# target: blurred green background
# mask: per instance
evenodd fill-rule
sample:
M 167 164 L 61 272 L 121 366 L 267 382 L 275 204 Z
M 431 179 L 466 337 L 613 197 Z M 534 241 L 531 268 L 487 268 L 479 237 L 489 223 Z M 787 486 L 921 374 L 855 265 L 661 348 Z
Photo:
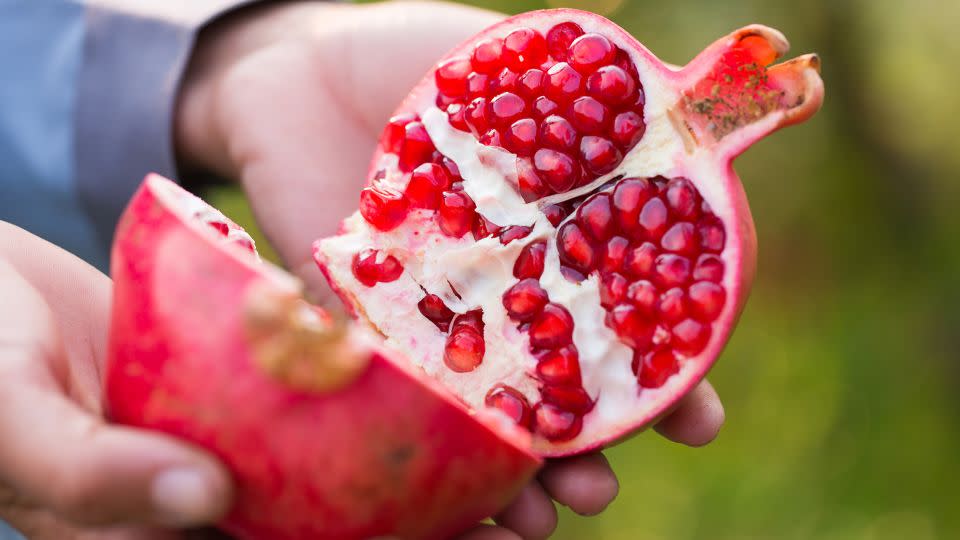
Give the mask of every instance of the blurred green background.
M 793 54 L 815 51 L 822 55 L 827 93 L 823 110 L 808 123 L 779 133 L 749 151 L 735 163 L 749 195 L 759 236 L 759 266 L 753 294 L 734 337 L 710 378 L 724 400 L 728 420 L 718 440 L 702 449 L 685 448 L 648 433 L 607 452 L 621 479 L 621 495 L 603 515 L 587 519 L 563 511 L 556 539 L 784 539 L 919 540 L 960 538 L 960 361 L 960 211 L 960 73 L 955 63 L 960 56 L 960 1 L 817 0 L 778 2 L 752 0 L 541 2 L 502 0 L 470 3 L 511 13 L 547 7 L 580 7 L 610 16 L 665 60 L 681 65 L 713 40 L 744 24 L 759 22 L 781 29 L 791 41 Z M 217 191 L 213 202 L 248 226 L 253 224 L 241 198 L 235 192 Z

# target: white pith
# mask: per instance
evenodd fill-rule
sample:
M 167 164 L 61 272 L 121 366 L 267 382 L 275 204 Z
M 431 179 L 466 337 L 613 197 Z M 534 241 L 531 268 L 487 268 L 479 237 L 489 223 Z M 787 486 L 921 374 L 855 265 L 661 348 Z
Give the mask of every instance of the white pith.
M 532 376 L 537 360 L 530 354 L 527 334 L 517 330 L 517 323 L 509 319 L 502 304 L 502 295 L 516 280 L 511 273 L 522 246 L 549 237 L 545 269 L 540 281 L 552 301 L 566 306 L 575 321 L 573 340 L 578 350 L 584 388 L 597 404 L 584 418 L 582 432 L 572 440 L 556 444 L 535 437 L 538 451 L 560 454 L 591 446 L 625 432 L 688 388 L 692 378 L 702 376 L 703 368 L 696 357 L 681 360 L 681 370 L 658 389 L 641 389 L 631 369 L 633 353 L 604 322 L 606 311 L 600 304 L 596 274 L 577 284 L 562 277 L 553 228 L 538 207 L 592 192 L 616 176 L 689 178 L 724 223 L 728 241 L 721 256 L 726 268 L 722 285 L 729 293 L 739 288 L 740 245 L 729 192 L 726 161 L 711 147 L 689 147 L 668 113 L 680 101 L 680 91 L 647 56 L 634 52 L 635 44 L 622 43 L 606 23 L 576 19 L 585 31 L 601 33 L 632 55 L 646 96 L 644 136 L 615 170 L 580 188 L 526 204 L 516 191 L 512 153 L 480 144 L 472 135 L 452 128 L 443 112 L 433 105 L 436 94 L 419 95 L 416 109 L 437 149 L 457 164 L 467 193 L 476 202 L 478 213 L 497 224 L 534 226 L 533 233 L 504 247 L 496 237 L 475 241 L 469 233 L 459 240 L 443 235 L 435 223 L 432 211 L 415 210 L 398 228 L 385 233 L 370 226 L 357 212 L 345 221 L 341 235 L 320 241 L 316 250 L 330 277 L 361 308 L 365 317 L 396 347 L 433 377 L 455 390 L 469 405 L 480 408 L 490 387 L 500 382 L 518 389 L 533 404 L 540 402 L 540 383 Z M 455 373 L 442 362 L 446 335 L 420 313 L 417 304 L 423 296 L 422 289 L 439 296 L 457 313 L 482 307 L 486 348 L 482 364 L 471 373 Z M 399 280 L 367 287 L 357 281 L 350 268 L 353 255 L 369 246 L 384 250 L 401 260 L 405 270 Z M 561 13 L 528 21 L 526 25 L 542 32 L 570 17 Z M 713 328 L 729 324 L 735 314 L 736 304 L 728 299 Z M 703 355 L 713 357 L 726 336 L 715 331 Z M 404 186 L 400 175 L 389 175 L 384 181 L 402 190 Z M 389 168 L 396 163 L 395 156 L 385 155 L 381 165 Z M 505 27 L 489 36 L 504 35 L 516 27 Z

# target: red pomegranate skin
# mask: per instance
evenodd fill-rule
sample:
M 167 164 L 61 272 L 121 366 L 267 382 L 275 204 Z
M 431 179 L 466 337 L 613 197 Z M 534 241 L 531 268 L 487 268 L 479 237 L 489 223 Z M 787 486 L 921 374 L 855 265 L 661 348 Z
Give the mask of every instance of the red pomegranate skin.
M 454 397 L 395 357 L 396 353 L 374 346 L 367 367 L 351 382 L 327 392 L 298 390 L 266 374 L 254 357 L 245 305 L 262 290 L 297 291 L 297 280 L 230 245 L 217 245 L 216 234 L 170 210 L 179 187 L 155 175 L 145 181 L 122 217 L 113 247 L 112 270 L 115 288 L 105 385 L 109 416 L 114 422 L 168 433 L 212 452 L 226 464 L 236 481 L 236 503 L 220 526 L 240 539 L 357 539 L 388 535 L 404 538 L 445 539 L 502 509 L 532 477 L 542 461 L 528 451 L 526 434 L 504 422 L 481 421 Z

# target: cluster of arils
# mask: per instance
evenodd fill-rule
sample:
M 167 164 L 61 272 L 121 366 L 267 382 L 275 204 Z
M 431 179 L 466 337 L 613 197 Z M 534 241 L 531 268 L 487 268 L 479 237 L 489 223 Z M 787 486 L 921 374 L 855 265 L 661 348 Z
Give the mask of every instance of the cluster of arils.
M 580 280 L 593 273 L 599 274 L 601 304 L 607 311 L 606 323 L 635 353 L 633 366 L 641 387 L 659 387 L 679 368 L 678 359 L 700 353 L 709 341 L 712 322 L 719 316 L 725 301 L 725 291 L 721 284 L 725 265 L 719 256 L 725 244 L 725 231 L 722 223 L 689 180 L 682 178 L 669 180 L 659 177 L 654 179 L 630 178 L 619 180 L 611 190 L 594 194 L 580 204 L 573 217 L 560 226 L 556 240 L 562 268 L 568 279 Z
M 643 136 L 645 129 L 643 114 L 645 96 L 635 66 L 625 51 L 600 34 L 586 33 L 576 23 L 564 22 L 553 27 L 544 35 L 530 28 L 517 28 L 502 38 L 489 38 L 479 41 L 468 54 L 452 57 L 438 66 L 434 76 L 438 92 L 437 105 L 446 112 L 452 127 L 472 134 L 483 144 L 504 148 L 518 156 L 518 187 L 524 198 L 529 201 L 585 184 L 615 168 Z

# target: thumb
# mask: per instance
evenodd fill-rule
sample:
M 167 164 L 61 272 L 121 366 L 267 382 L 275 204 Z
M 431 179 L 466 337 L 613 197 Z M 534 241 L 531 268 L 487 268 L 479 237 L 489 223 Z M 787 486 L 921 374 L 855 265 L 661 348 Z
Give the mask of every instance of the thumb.
M 64 356 L 50 310 L 38 292 L 9 266 L 0 260 L 0 296 L 6 300 L 0 311 L 0 442 L 0 483 L 13 490 L 16 499 L 51 510 L 70 520 L 87 525 L 143 523 L 177 527 L 214 521 L 228 509 L 231 491 L 228 473 L 211 456 L 162 435 L 109 425 L 69 400 L 52 369 Z

